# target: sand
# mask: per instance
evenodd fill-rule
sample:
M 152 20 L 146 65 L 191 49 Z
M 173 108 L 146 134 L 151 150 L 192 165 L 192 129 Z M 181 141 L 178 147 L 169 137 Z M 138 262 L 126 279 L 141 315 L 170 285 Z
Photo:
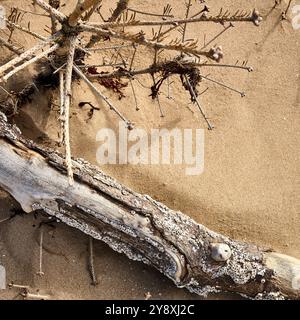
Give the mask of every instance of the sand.
M 196 176 L 186 176 L 185 166 L 173 165 L 105 165 L 100 168 L 138 192 L 145 193 L 174 209 L 183 211 L 198 222 L 233 238 L 258 244 L 300 258 L 300 199 L 299 163 L 300 131 L 299 118 L 300 96 L 300 31 L 293 30 L 290 20 L 281 21 L 281 8 L 271 11 L 274 1 L 213 0 L 207 2 L 216 13 L 221 6 L 233 10 L 237 8 L 251 9 L 256 6 L 266 19 L 259 28 L 249 24 L 238 24 L 216 42 L 222 44 L 225 54 L 224 63 L 248 60 L 248 64 L 254 67 L 253 74 L 240 70 L 218 69 L 207 70 L 211 77 L 245 91 L 247 96 L 242 99 L 239 95 L 208 82 L 203 82 L 200 87 L 209 89 L 201 98 L 207 114 L 216 128 L 212 131 L 205 130 L 205 168 L 203 174 Z M 88 240 L 86 236 L 62 224 L 57 224 L 55 229 L 45 225 L 44 277 L 40 277 L 36 274 L 39 268 L 39 222 L 46 217 L 35 217 L 31 214 L 17 217 L 11 221 L 0 224 L 0 260 L 7 270 L 7 280 L 27 285 L 54 299 L 143 299 L 146 292 L 150 292 L 154 299 L 199 299 L 184 290 L 176 289 L 171 282 L 155 271 L 140 263 L 132 262 L 122 255 L 115 253 L 102 243 L 95 243 L 95 262 L 99 283 L 98 287 L 93 287 L 87 270 Z M 207 128 L 196 107 L 189 103 L 188 95 L 176 79 L 172 86 L 172 99 L 166 98 L 167 86 L 162 87 L 161 104 L 166 116 L 161 119 L 157 103 L 151 101 L 148 90 L 135 80 L 134 85 L 137 92 L 140 111 L 136 111 L 130 87 L 125 89 L 126 98 L 119 101 L 115 93 L 102 89 L 115 103 L 121 111 L 139 127 L 149 131 L 153 128 Z M 96 134 L 102 127 L 117 129 L 120 120 L 103 103 L 96 100 L 84 83 L 74 84 L 71 126 L 73 156 L 84 158 L 95 164 L 97 147 Z M 26 136 L 54 146 L 58 132 L 57 111 L 49 109 L 49 95 L 43 93 L 23 108 L 20 114 L 15 120 Z M 204 34 L 208 40 L 221 30 L 221 26 L 204 24 L 188 26 L 188 36 L 199 38 L 201 44 Z M 9 214 L 9 209 L 17 206 L 15 202 L 3 192 L 1 197 L 0 220 Z M 78 108 L 79 101 L 89 101 L 101 107 L 87 123 L 87 110 Z M 151 61 L 151 50 L 141 49 L 136 60 L 136 67 L 144 66 Z M 30 78 L 34 71 L 28 69 L 10 83 L 11 88 L 21 85 Z M 157 12 L 157 4 L 133 0 L 132 7 Z M 13 39 L 28 47 L 36 41 L 30 37 L 25 38 L 16 32 Z M 19 299 L 17 290 L 0 291 L 0 299 Z M 39 30 L 45 21 L 43 17 L 36 17 L 30 20 L 31 30 Z M 175 15 L 181 16 L 184 9 L 181 0 L 171 0 Z M 27 1 L 18 1 L 18 6 L 31 10 L 37 10 Z M 208 298 L 219 299 L 237 298 L 231 295 L 218 295 Z M 0 59 L 7 59 L 8 52 L 1 48 Z M 75 1 L 69 1 L 63 11 L 68 12 Z M 1 1 L 5 6 L 16 5 L 16 1 Z M 141 83 L 150 83 L 148 76 L 142 76 Z M 102 62 L 100 56 L 92 58 L 91 62 Z M 104 14 L 108 14 L 108 8 L 104 8 Z M 287 1 L 282 1 L 283 8 Z

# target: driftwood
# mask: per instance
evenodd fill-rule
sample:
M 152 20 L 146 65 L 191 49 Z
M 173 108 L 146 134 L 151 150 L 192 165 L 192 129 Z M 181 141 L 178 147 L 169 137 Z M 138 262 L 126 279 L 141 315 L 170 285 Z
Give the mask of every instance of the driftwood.
M 31 141 L 24 138 L 17 127 L 8 124 L 5 116 L 0 112 L 0 185 L 18 201 L 26 213 L 41 209 L 70 226 L 78 229 L 96 239 L 103 241 L 116 251 L 125 254 L 131 259 L 141 261 L 154 267 L 174 281 L 177 286 L 186 288 L 193 292 L 204 295 L 210 292 L 227 291 L 258 299 L 281 299 L 285 298 L 300 299 L 300 261 L 291 257 L 264 250 L 256 246 L 236 241 L 216 233 L 197 223 L 183 213 L 174 211 L 147 196 L 133 192 L 82 159 L 72 160 L 74 184 L 69 186 L 65 160 L 60 154 L 53 150 L 41 148 Z

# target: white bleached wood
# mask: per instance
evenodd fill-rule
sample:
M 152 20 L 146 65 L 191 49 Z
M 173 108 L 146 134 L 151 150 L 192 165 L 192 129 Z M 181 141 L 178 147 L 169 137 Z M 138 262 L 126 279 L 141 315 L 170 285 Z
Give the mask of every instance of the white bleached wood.
M 21 65 L 17 67 L 16 67 L 10 72 L 1 78 L 5 82 L 15 74 L 24 69 L 30 65 L 38 61 L 44 57 L 46 57 L 51 53 L 58 49 L 60 45 L 59 44 L 55 44 L 46 50 L 41 53 L 37 55 L 33 58 L 25 62 Z
M 42 49 L 47 45 L 58 40 L 61 36 L 61 32 L 58 32 L 58 33 L 52 36 L 48 37 L 46 41 L 42 41 L 38 43 L 38 44 L 31 48 L 26 51 L 19 56 L 11 60 L 5 64 L 0 67 L 0 77 L 3 76 L 3 73 L 11 68 L 13 68 L 19 63 L 27 59 L 31 59 L 34 54 L 38 51 Z
M 45 10 L 58 20 L 59 22 L 63 23 L 67 18 L 64 14 L 50 6 L 49 4 L 42 0 L 34 0 L 34 4 L 35 3 Z
M 66 158 L 66 164 L 68 172 L 69 184 L 72 185 L 74 184 L 72 165 L 71 155 L 70 138 L 70 109 L 72 93 L 72 79 L 74 60 L 75 50 L 76 48 L 77 36 L 73 36 L 68 39 L 69 43 L 69 52 L 68 54 L 64 81 L 65 83 L 63 103 L 63 109 L 62 113 L 63 119 L 63 123 L 64 139 Z
M 98 240 L 102 240 L 115 250 L 125 254 L 131 259 L 141 261 L 156 268 L 174 281 L 176 285 L 201 295 L 222 290 L 239 293 L 255 299 L 281 299 L 285 298 L 300 299 L 299 279 L 300 275 L 300 260 L 287 256 L 264 250 L 256 246 L 233 240 L 206 228 L 180 212 L 176 212 L 147 196 L 136 193 L 123 186 L 84 160 L 73 160 L 74 174 L 76 178 L 72 187 L 68 184 L 67 170 L 64 159 L 60 154 L 49 149 L 44 149 L 23 138 L 17 128 L 8 124 L 4 115 L 0 113 L 0 185 L 18 201 L 26 212 L 41 209 L 50 215 Z M 211 258 L 211 248 L 214 243 L 225 244 L 230 248 L 231 254 L 226 261 L 216 261 Z

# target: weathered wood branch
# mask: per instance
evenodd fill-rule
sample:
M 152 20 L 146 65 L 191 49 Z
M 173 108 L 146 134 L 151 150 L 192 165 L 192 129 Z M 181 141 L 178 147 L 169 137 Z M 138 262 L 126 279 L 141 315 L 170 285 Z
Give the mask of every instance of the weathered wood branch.
M 72 80 L 74 60 L 76 45 L 77 40 L 78 40 L 77 36 L 71 36 L 68 40 L 67 45 L 68 43 L 68 48 L 69 52 L 68 53 L 65 74 L 65 82 L 64 93 L 63 102 L 62 107 L 63 105 L 63 110 L 61 110 L 63 125 L 64 136 L 64 140 L 66 159 L 66 165 L 68 173 L 69 185 L 73 185 L 74 182 L 73 177 L 73 173 L 71 156 L 70 137 L 70 109 L 72 93 Z
M 129 0 L 119 0 L 116 7 L 111 16 L 108 20 L 109 23 L 113 23 L 120 17 L 122 13 L 126 10 L 129 3 Z M 90 40 L 86 46 L 86 48 L 91 48 L 98 42 L 103 38 L 102 34 L 97 34 L 92 36 L 91 36 Z
M 18 201 L 26 212 L 41 209 L 65 223 L 80 230 L 96 239 L 102 240 L 115 250 L 126 255 L 131 259 L 141 261 L 154 267 L 174 281 L 177 286 L 186 288 L 193 292 L 200 294 L 222 290 L 239 293 L 256 299 L 276 299 L 287 298 L 300 299 L 300 260 L 261 249 L 256 246 L 236 241 L 214 232 L 199 224 L 181 212 L 176 212 L 147 196 L 136 193 L 123 186 L 84 160 L 73 160 L 73 166 L 75 182 L 73 186 L 69 186 L 64 158 L 58 153 L 49 149 L 44 149 L 23 137 L 18 128 L 7 123 L 5 116 L 0 112 L 0 185 Z M 222 246 L 228 249 L 222 253 Z
M 66 21 L 67 19 L 67 17 L 62 13 L 58 10 L 54 8 L 50 5 L 44 1 L 42 0 L 33 0 L 34 2 L 35 3 L 50 14 L 51 15 L 57 19 L 58 21 L 62 23 Z
M 249 72 L 253 71 L 253 67 L 233 65 L 210 64 L 206 63 L 186 62 L 183 61 L 169 60 L 169 61 L 158 63 L 147 68 L 141 69 L 133 70 L 122 68 L 116 70 L 111 72 L 103 72 L 96 74 L 89 74 L 88 77 L 91 78 L 96 78 L 100 79 L 105 78 L 132 78 L 135 76 L 158 73 L 167 71 L 171 73 L 184 74 L 188 72 L 192 68 L 218 67 L 219 68 L 233 68 L 245 70 Z
M 211 16 L 209 17 L 205 14 L 203 14 L 199 17 L 194 18 L 174 19 L 159 21 L 147 21 L 135 20 L 123 23 L 121 25 L 126 27 L 127 26 L 169 26 L 171 25 L 176 26 L 184 24 L 187 24 L 203 22 L 213 22 L 217 23 L 234 22 L 252 22 L 258 25 L 262 21 L 259 13 L 254 9 L 251 14 L 246 16 L 240 17 L 234 16 Z M 120 26 L 120 23 L 111 21 L 109 20 L 108 22 L 99 24 L 100 23 L 88 23 L 88 25 L 101 28 L 106 27 L 116 27 Z
M 0 77 L 2 77 L 4 72 L 12 68 L 15 68 L 17 64 L 25 60 L 31 59 L 35 55 L 37 51 L 41 50 L 46 46 L 51 43 L 57 41 L 61 36 L 62 34 L 63 33 L 59 32 L 49 37 L 44 41 L 44 40 L 38 43 L 38 44 L 24 52 L 20 55 L 1 66 L 0 67 Z
M 84 13 L 92 7 L 99 1 L 97 0 L 78 0 L 75 8 L 68 18 L 68 24 L 72 27 L 76 26 L 78 22 L 81 18 Z
M 46 37 L 42 36 L 37 33 L 30 30 L 17 24 L 13 22 L 8 20 L 9 19 L 5 19 L 6 23 L 8 24 L 11 29 L 15 28 L 24 32 L 40 40 L 46 41 L 47 39 Z
M 4 76 L 3 76 L 2 80 L 5 82 L 14 75 L 20 71 L 24 69 L 30 65 L 40 60 L 45 57 L 46 57 L 51 53 L 55 51 L 59 48 L 60 45 L 58 44 L 54 44 L 54 45 L 27 61 L 20 65 L 16 67 L 11 71 Z
M 112 23 L 116 21 L 127 8 L 130 0 L 119 0 L 115 9 L 112 14 L 112 16 L 107 21 Z
M 193 46 L 190 46 L 187 42 L 187 44 L 182 43 L 174 44 L 165 44 L 158 42 L 152 41 L 145 38 L 144 34 L 133 34 L 117 32 L 113 30 L 99 28 L 91 26 L 84 24 L 80 24 L 78 28 L 79 32 L 90 32 L 103 37 L 113 37 L 111 38 L 119 39 L 133 43 L 139 44 L 147 47 L 156 49 L 157 50 L 161 49 L 175 51 L 192 54 L 198 56 L 204 56 L 213 60 L 216 60 L 212 52 L 213 51 L 203 51 L 199 50 Z M 87 46 L 88 49 L 92 46 Z

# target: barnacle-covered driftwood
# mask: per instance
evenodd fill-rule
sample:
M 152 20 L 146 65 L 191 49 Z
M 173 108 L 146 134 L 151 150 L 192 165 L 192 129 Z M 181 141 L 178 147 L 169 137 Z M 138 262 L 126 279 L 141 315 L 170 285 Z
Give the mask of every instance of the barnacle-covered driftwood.
M 18 128 L 7 123 L 6 117 L 0 112 L 0 185 L 18 201 L 26 212 L 41 209 L 70 226 L 74 227 L 91 236 L 108 244 L 112 249 L 125 254 L 131 259 L 141 261 L 154 267 L 174 281 L 177 286 L 186 288 L 195 293 L 202 294 L 224 290 L 241 294 L 251 298 L 266 299 L 300 298 L 300 260 L 263 250 L 256 246 L 236 241 L 207 229 L 182 213 L 174 211 L 148 196 L 133 192 L 82 159 L 72 160 L 75 182 L 71 187 L 68 182 L 65 160 L 60 154 L 52 150 L 42 148 L 22 136 Z

